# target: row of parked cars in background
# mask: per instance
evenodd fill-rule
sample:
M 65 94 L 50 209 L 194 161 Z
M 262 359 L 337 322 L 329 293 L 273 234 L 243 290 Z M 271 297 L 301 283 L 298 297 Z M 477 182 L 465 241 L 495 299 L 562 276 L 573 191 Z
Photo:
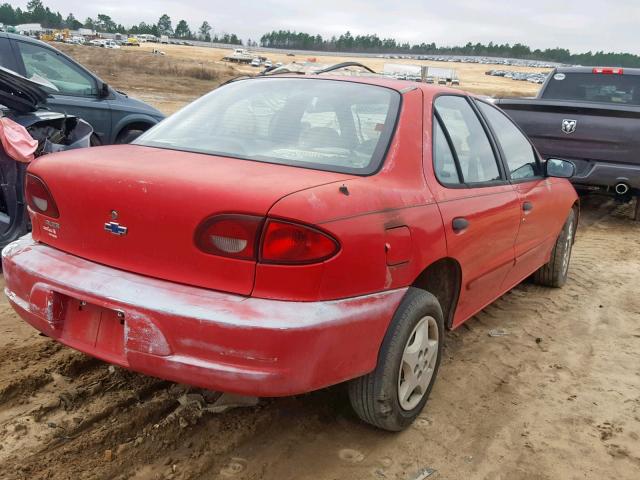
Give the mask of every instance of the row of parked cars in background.
M 87 45 L 115 49 L 123 47 L 139 47 L 141 43 L 155 43 L 176 45 L 193 46 L 193 42 L 171 39 L 167 36 L 156 37 L 152 36 L 133 36 L 117 38 L 92 38 L 87 36 L 77 35 L 58 35 L 50 41 L 56 41 L 78 45 Z
M 493 70 L 486 71 L 485 75 L 502 77 L 520 81 L 526 81 L 537 84 L 543 84 L 546 80 L 548 76 L 548 73 L 542 72 L 518 72 L 506 70 L 499 70 L 491 69 Z
M 547 62 L 528 60 L 505 58 L 474 56 L 457 56 L 435 55 L 379 55 L 378 58 L 395 59 L 402 59 L 423 60 L 456 63 L 470 63 L 494 65 L 504 65 L 537 68 L 552 68 L 560 65 Z

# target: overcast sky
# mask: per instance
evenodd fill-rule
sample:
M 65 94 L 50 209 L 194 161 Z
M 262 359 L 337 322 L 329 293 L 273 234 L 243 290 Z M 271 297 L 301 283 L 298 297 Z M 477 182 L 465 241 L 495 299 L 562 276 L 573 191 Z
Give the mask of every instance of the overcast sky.
M 229 1 L 207 0 L 104 0 L 44 0 L 44 4 L 66 16 L 71 11 L 82 21 L 88 16 L 95 18 L 98 13 L 107 13 L 117 22 L 127 26 L 142 21 L 155 24 L 162 13 L 168 13 L 175 25 L 183 17 L 195 31 L 205 18 L 214 28 L 215 32 L 237 33 L 242 39 L 258 39 L 262 34 L 275 29 L 288 29 L 329 36 L 350 30 L 354 34 L 376 33 L 382 37 L 391 37 L 412 43 L 435 42 L 439 45 L 460 45 L 470 42 L 526 43 L 533 48 L 565 47 L 577 53 L 590 50 L 623 51 L 640 54 L 640 0 L 511 0 L 507 1 L 471 0 L 326 0 L 311 2 L 299 0 L 237 0 Z M 10 3 L 24 7 L 28 0 Z

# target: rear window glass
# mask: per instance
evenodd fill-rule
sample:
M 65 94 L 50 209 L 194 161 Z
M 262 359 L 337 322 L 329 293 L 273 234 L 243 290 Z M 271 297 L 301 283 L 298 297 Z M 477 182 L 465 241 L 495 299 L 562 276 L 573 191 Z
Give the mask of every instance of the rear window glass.
M 383 87 L 349 82 L 315 79 L 266 78 L 235 82 L 216 90 L 177 113 L 141 136 L 134 143 L 141 145 L 201 153 L 347 173 L 370 174 L 378 169 L 391 139 L 400 103 L 400 93 Z
M 556 73 L 549 81 L 541 98 L 559 100 L 569 100 L 616 104 L 640 105 L 640 75 L 631 75 L 579 73 Z

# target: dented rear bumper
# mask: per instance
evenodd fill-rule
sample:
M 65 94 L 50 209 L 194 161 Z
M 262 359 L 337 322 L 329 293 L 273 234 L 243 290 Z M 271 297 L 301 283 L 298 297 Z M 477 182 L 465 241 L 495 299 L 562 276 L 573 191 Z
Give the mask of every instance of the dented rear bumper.
M 157 377 L 210 389 L 259 396 L 283 396 L 307 392 L 363 375 L 374 369 L 382 340 L 391 318 L 407 289 L 400 289 L 349 299 L 318 302 L 287 302 L 238 296 L 159 280 L 107 267 L 73 256 L 39 243 L 27 236 L 5 247 L 2 254 L 7 297 L 20 316 L 38 330 L 66 345 L 115 364 Z

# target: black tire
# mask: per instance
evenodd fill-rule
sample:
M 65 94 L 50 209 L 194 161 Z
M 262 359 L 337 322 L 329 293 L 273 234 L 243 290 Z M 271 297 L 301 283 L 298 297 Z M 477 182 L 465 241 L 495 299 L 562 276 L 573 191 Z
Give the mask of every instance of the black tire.
M 143 133 L 143 130 L 135 129 L 124 129 L 118 136 L 115 143 L 118 144 L 129 144 L 137 138 Z
M 98 136 L 94 133 L 93 133 L 90 138 L 90 147 L 102 146 L 102 142 Z
M 576 210 L 572 208 L 557 239 L 551 255 L 550 261 L 534 273 L 533 278 L 534 282 L 543 286 L 559 288 L 566 283 L 573 244 L 575 239 L 576 223 Z
M 424 408 L 436 378 L 441 360 L 444 334 L 444 324 L 441 306 L 436 298 L 426 291 L 410 287 L 395 314 L 384 338 L 378 357 L 376 369 L 372 372 L 349 382 L 348 389 L 352 407 L 362 420 L 379 428 L 391 431 L 401 431 L 410 425 Z M 404 352 L 417 325 L 424 319 L 430 317 L 437 323 L 437 353 L 432 375 L 427 388 L 419 402 L 413 409 L 406 410 L 400 405 L 399 390 L 400 370 Z

